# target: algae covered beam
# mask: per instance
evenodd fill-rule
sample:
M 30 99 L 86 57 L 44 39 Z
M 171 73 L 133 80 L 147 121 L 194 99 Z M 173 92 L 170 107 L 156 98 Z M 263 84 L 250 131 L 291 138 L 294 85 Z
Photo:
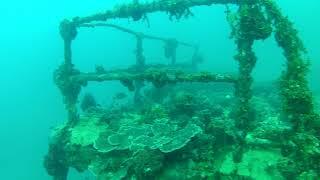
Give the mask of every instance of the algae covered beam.
M 121 5 L 111 10 L 85 17 L 78 17 L 73 20 L 79 25 L 96 21 L 105 21 L 109 19 L 120 18 L 127 18 L 131 17 L 135 20 L 140 20 L 145 14 L 155 12 L 168 12 L 176 15 L 184 12 L 189 8 L 196 6 L 200 6 L 205 5 L 209 6 L 213 4 L 238 4 L 240 0 L 154 0 L 156 1 L 141 3 L 135 0 L 132 4 Z
M 166 38 L 155 36 L 149 35 L 139 32 L 134 31 L 130 29 L 122 27 L 117 25 L 105 23 L 94 23 L 90 24 L 85 24 L 78 26 L 81 27 L 88 27 L 92 28 L 97 27 L 109 27 L 114 28 L 123 32 L 125 32 L 133 35 L 139 37 L 146 39 L 162 41 L 162 42 L 166 43 L 171 40 L 170 38 Z M 188 47 L 197 48 L 197 46 L 192 44 L 187 43 L 185 42 L 177 41 L 178 44 L 181 45 Z
M 206 83 L 213 82 L 234 83 L 237 81 L 235 77 L 231 75 L 225 74 L 217 74 L 208 72 L 192 73 L 186 73 L 179 71 L 172 71 L 152 70 L 148 70 L 141 73 L 130 73 L 122 71 L 116 72 L 107 72 L 102 74 L 92 73 L 83 73 L 71 77 L 71 81 L 79 83 L 84 84 L 90 81 L 98 81 L 96 82 L 109 81 L 118 80 L 127 85 L 130 82 L 137 80 L 152 82 L 156 87 L 161 87 L 167 84 L 179 83 L 188 82 L 199 82 Z

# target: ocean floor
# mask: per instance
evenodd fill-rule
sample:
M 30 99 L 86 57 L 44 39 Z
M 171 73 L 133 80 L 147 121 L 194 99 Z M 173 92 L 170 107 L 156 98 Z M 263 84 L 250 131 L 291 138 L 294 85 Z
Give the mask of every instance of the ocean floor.
M 53 131 L 51 141 L 61 143 L 60 148 L 65 154 L 62 158 L 64 163 L 80 172 L 88 170 L 99 179 L 213 179 L 217 178 L 228 179 L 232 178 L 257 179 L 287 179 L 283 176 L 286 172 L 294 174 L 295 168 L 288 169 L 289 158 L 282 155 L 281 148 L 283 141 L 292 128 L 289 122 L 281 120 L 280 109 L 280 99 L 275 88 L 265 87 L 254 87 L 254 95 L 252 99 L 252 121 L 246 132 L 237 129 L 234 121 L 236 100 L 233 96 L 233 88 L 227 85 L 211 86 L 212 85 L 195 84 L 189 85 L 183 84 L 159 89 L 151 88 L 145 88 L 143 95 L 143 104 L 132 104 L 128 95 L 118 94 L 111 105 L 107 107 L 98 106 L 91 100 L 83 101 L 86 105 L 79 121 L 74 125 L 65 124 L 58 127 Z M 51 157 L 47 156 L 46 168 L 55 172 L 55 164 L 49 163 Z M 246 134 L 241 143 L 239 145 L 239 136 Z M 309 174 L 300 178 L 313 176 Z

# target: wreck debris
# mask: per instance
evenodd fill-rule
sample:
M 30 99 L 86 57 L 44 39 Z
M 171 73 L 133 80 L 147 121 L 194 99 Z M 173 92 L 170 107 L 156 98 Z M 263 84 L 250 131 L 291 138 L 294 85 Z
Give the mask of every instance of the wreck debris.
M 314 109 L 313 100 L 306 78 L 309 64 L 304 57 L 306 51 L 296 29 L 291 21 L 281 13 L 274 1 L 270 0 L 160 0 L 142 3 L 136 0 L 132 3 L 116 7 L 112 10 L 86 17 L 77 17 L 71 20 L 64 20 L 60 25 L 60 34 L 64 41 L 64 63 L 54 72 L 54 79 L 63 96 L 68 114 L 68 122 L 54 134 L 44 164 L 49 174 L 57 180 L 67 180 L 68 167 L 75 167 L 79 172 L 89 169 L 101 179 L 133 177 L 140 179 L 153 179 L 165 167 L 164 160 L 174 156 L 179 161 L 186 162 L 190 156 L 193 162 L 189 164 L 192 170 L 185 170 L 185 179 L 191 178 L 195 179 L 225 177 L 250 178 L 255 177 L 261 172 L 258 168 L 249 174 L 245 171 L 237 171 L 237 165 L 251 164 L 247 168 L 255 163 L 250 157 L 258 157 L 264 155 L 275 159 L 271 161 L 257 161 L 265 168 L 261 174 L 268 176 L 267 170 L 273 173 L 272 178 L 293 178 L 312 179 L 319 176 L 320 144 L 319 136 L 320 118 Z M 171 67 L 176 65 L 176 50 L 179 45 L 194 48 L 195 52 L 192 63 L 202 61 L 197 52 L 199 47 L 170 38 L 162 38 L 148 35 L 115 25 L 97 22 L 118 18 L 131 18 L 135 21 L 142 19 L 147 14 L 160 11 L 169 13 L 170 18 L 174 17 L 178 19 L 192 15 L 190 7 L 205 5 L 209 6 L 214 4 L 234 4 L 239 6 L 238 12 L 232 13 L 227 9 L 227 19 L 231 26 L 232 32 L 237 48 L 237 53 L 234 58 L 239 64 L 239 75 L 217 74 L 209 72 L 187 72 Z M 137 102 L 144 82 L 150 82 L 157 88 L 162 88 L 169 84 L 202 83 L 216 82 L 230 84 L 235 87 L 234 96 L 226 95 L 228 103 L 221 103 L 221 107 L 232 103 L 236 105 L 222 108 L 216 107 L 211 103 L 208 96 L 200 97 L 200 92 L 188 94 L 178 99 L 174 94 L 168 95 L 168 102 L 181 101 L 175 104 L 193 112 L 182 114 L 167 104 L 151 105 L 143 112 L 130 112 L 106 111 L 95 106 L 92 99 L 83 106 L 86 110 L 89 104 L 94 110 L 82 115 L 77 111 L 78 96 L 82 87 L 93 81 L 100 82 L 118 80 L 131 91 L 135 91 Z M 110 27 L 134 35 L 136 39 L 136 63 L 133 69 L 109 71 L 99 66 L 94 73 L 83 73 L 76 69 L 72 62 L 72 43 L 81 27 Z M 281 124 L 281 128 L 272 128 L 261 122 L 255 122 L 258 112 L 255 108 L 252 90 L 253 79 L 252 72 L 258 59 L 252 49 L 255 42 L 270 37 L 273 32 L 278 46 L 283 49 L 288 68 L 282 73 L 280 90 L 284 121 L 288 121 L 291 125 Z M 172 65 L 162 68 L 147 66 L 143 51 L 143 39 L 150 39 L 165 42 L 165 56 L 171 59 Z M 214 167 L 214 159 L 219 153 L 218 148 L 229 148 L 226 158 L 218 167 Z M 275 137 L 281 137 L 282 132 L 287 136 L 277 142 L 266 133 L 259 132 L 268 127 Z M 251 146 L 258 147 L 277 148 L 281 152 L 254 150 Z M 274 113 L 268 121 L 279 122 L 280 115 Z M 263 126 L 257 129 L 257 123 Z M 204 101 L 194 101 L 198 98 Z M 180 167 L 181 172 L 186 168 Z M 178 151 L 181 156 L 174 153 Z M 233 164 L 231 168 L 226 165 Z

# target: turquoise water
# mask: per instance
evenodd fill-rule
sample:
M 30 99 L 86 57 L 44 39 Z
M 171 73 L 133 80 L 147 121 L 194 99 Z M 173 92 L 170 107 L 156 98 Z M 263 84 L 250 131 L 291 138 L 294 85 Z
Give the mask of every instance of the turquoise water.
M 0 80 L 2 84 L 0 90 L 0 135 L 2 144 L 0 151 L 0 166 L 1 178 L 10 180 L 27 179 L 41 180 L 50 179 L 43 167 L 43 157 L 47 152 L 50 129 L 66 120 L 66 114 L 60 93 L 53 82 L 52 73 L 63 60 L 63 47 L 58 28 L 60 21 L 65 18 L 88 15 L 111 8 L 115 5 L 125 1 L 60 1 L 17 1 L 3 2 L 0 8 L 1 23 L 0 36 L 1 41 L 0 56 Z M 200 65 L 200 69 L 216 72 L 236 72 L 237 65 L 233 58 L 235 47 L 233 40 L 228 39 L 231 30 L 224 16 L 225 6 L 198 7 L 191 10 L 196 16 L 184 20 L 176 21 L 170 21 L 164 13 L 156 13 L 149 16 L 150 28 L 146 22 L 134 22 L 130 20 L 112 20 L 111 22 L 145 33 L 167 37 L 174 37 L 183 41 L 199 44 L 206 60 Z M 74 62 L 77 68 L 84 71 L 94 70 L 94 64 L 101 64 L 108 68 L 123 67 L 134 63 L 135 38 L 112 29 L 81 29 L 77 39 L 74 43 Z M 315 94 L 320 94 L 319 77 L 320 64 L 319 59 L 320 26 L 318 22 L 320 2 L 315 0 L 307 0 L 302 2 L 286 0 L 281 0 L 279 4 L 283 11 L 295 24 L 306 46 L 312 64 L 309 79 L 311 88 Z M 258 58 L 258 62 L 254 72 L 254 77 L 257 82 L 273 81 L 278 78 L 285 63 L 280 51 L 276 46 L 272 38 L 254 45 Z M 108 104 L 116 92 L 127 90 L 118 83 L 91 84 L 86 90 L 92 92 L 101 99 L 101 104 Z M 162 57 L 161 44 L 146 41 L 145 55 L 148 62 L 169 63 Z M 178 58 L 183 60 L 188 58 L 190 51 L 182 48 L 179 52 Z M 72 171 L 70 179 L 84 179 L 92 175 L 81 175 Z

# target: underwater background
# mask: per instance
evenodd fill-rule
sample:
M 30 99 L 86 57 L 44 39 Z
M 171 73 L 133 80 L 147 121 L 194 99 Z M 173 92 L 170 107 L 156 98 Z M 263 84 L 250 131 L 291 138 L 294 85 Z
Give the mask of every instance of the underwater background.
M 49 1 L 33 0 L 29 1 L 2 1 L 0 9 L 1 24 L 0 35 L 0 80 L 1 84 L 0 93 L 0 178 L 9 180 L 28 179 L 41 180 L 50 179 L 43 167 L 43 158 L 47 151 L 50 129 L 66 120 L 66 114 L 62 100 L 62 96 L 53 82 L 52 72 L 63 62 L 63 46 L 58 27 L 61 19 L 89 15 L 107 9 L 111 9 L 114 5 L 129 1 L 101 0 L 87 1 L 63 0 Z M 150 28 L 147 22 L 127 20 L 113 20 L 109 22 L 149 34 L 167 37 L 173 37 L 182 41 L 198 44 L 206 61 L 200 65 L 200 69 L 215 72 L 224 72 L 237 73 L 237 64 L 233 58 L 236 48 L 232 39 L 229 39 L 230 29 L 225 17 L 225 7 L 221 5 L 206 7 L 198 7 L 191 9 L 195 16 L 185 19 L 170 21 L 165 13 L 156 13 L 148 16 L 150 23 Z M 129 35 L 107 28 L 95 29 L 80 29 L 78 37 L 73 44 L 73 54 L 74 63 L 79 70 L 86 71 L 94 70 L 95 64 L 101 64 L 108 68 L 123 67 L 134 64 L 135 60 L 135 39 Z M 316 0 L 294 1 L 288 0 L 277 1 L 283 12 L 294 22 L 305 45 L 312 65 L 309 77 L 310 86 L 319 104 L 320 98 L 320 60 L 320 31 L 319 16 L 320 2 Z M 254 73 L 255 82 L 268 82 L 277 80 L 284 68 L 285 61 L 280 50 L 272 38 L 255 44 L 258 60 Z M 101 104 L 108 104 L 116 92 L 128 91 L 117 82 L 98 84 L 94 83 L 86 88 L 83 92 L 90 91 L 98 98 Z M 147 62 L 169 63 L 162 55 L 162 44 L 149 41 L 144 44 Z M 187 59 L 190 55 L 188 48 L 180 48 L 178 52 L 178 60 Z M 70 179 L 85 179 L 91 175 L 85 174 L 80 175 L 75 172 L 71 172 Z

